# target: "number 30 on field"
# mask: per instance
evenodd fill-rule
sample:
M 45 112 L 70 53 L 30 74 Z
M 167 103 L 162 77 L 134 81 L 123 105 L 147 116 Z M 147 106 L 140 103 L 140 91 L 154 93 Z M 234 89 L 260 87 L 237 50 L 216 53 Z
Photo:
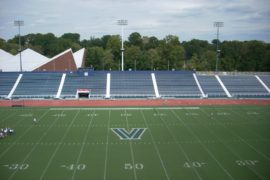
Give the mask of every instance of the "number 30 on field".
M 130 170 L 134 169 L 138 170 L 142 170 L 144 167 L 142 163 L 130 164 L 132 163 L 125 163 L 124 166 L 125 171 L 126 170 Z

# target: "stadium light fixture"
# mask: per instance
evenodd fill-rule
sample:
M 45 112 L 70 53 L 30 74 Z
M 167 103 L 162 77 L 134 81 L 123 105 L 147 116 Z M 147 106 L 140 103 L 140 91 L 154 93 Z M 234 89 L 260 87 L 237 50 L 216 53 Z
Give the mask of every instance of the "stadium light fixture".
M 24 26 L 24 21 L 20 20 L 15 20 L 14 23 L 15 26 L 18 26 L 19 34 L 19 48 L 20 62 L 20 70 L 22 73 L 22 62 L 21 51 L 22 51 L 21 47 L 21 43 L 20 28 L 22 26 Z
M 219 45 L 219 28 L 224 27 L 224 22 L 214 22 L 214 27 L 217 27 L 217 36 L 216 51 L 216 66 L 215 71 L 218 72 L 218 65 L 220 52 Z
M 122 71 L 124 71 L 124 53 L 123 40 L 124 30 L 124 26 L 128 25 L 128 20 L 120 19 L 122 20 L 119 20 L 117 21 L 117 25 L 121 26 L 121 61 Z

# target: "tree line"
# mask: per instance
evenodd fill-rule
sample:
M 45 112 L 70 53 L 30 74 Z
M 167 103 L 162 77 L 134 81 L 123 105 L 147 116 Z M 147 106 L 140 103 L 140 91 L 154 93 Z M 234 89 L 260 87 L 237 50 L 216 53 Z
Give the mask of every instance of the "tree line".
M 223 71 L 270 71 L 270 44 L 262 41 L 226 41 L 220 42 L 215 39 L 211 42 L 195 39 L 181 42 L 178 36 L 168 35 L 164 39 L 159 39 L 154 36 L 142 36 L 138 31 L 130 34 L 128 38 L 124 43 L 124 49 L 125 70 L 187 70 L 214 71 L 216 66 L 217 53 L 216 48 L 218 42 L 220 51 L 218 54 L 219 59 L 218 64 L 218 70 Z M 121 70 L 121 37 L 118 35 L 105 35 L 100 38 L 91 37 L 87 40 L 80 40 L 80 35 L 76 33 L 65 33 L 60 38 L 51 33 L 43 34 L 38 33 L 21 36 L 22 49 L 30 48 L 48 57 L 52 57 L 71 47 L 74 52 L 83 47 L 86 48 L 86 57 L 85 66 L 97 70 Z M 0 39 L 0 48 L 13 54 L 18 53 L 19 49 L 18 43 L 20 38 L 17 36 L 8 40 Z

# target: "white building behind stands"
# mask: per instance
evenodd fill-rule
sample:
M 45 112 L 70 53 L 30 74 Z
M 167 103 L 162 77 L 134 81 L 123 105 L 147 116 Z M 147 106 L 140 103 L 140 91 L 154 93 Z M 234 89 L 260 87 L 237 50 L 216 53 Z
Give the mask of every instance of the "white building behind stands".
M 75 64 L 77 69 L 84 67 L 85 48 L 83 48 L 74 53 L 73 53 L 71 49 L 70 49 L 59 54 L 52 58 L 49 58 L 40 54 L 40 53 L 36 52 L 31 49 L 28 48 L 21 52 L 22 66 L 22 71 L 33 71 L 37 69 L 45 64 L 51 63 L 57 59 L 55 57 L 59 58 L 59 55 L 63 57 L 61 61 L 65 61 L 65 53 L 69 53 L 73 54 L 70 56 L 73 56 L 66 61 L 74 61 Z M 16 72 L 20 71 L 20 54 L 13 55 L 1 49 L 0 50 L 0 71 L 5 72 Z M 46 69 L 46 71 L 56 71 L 58 70 L 56 65 L 56 69 Z

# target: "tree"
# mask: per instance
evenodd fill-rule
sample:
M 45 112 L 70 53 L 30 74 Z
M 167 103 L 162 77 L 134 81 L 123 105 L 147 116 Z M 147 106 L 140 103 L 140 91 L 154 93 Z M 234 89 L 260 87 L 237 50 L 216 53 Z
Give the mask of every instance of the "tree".
M 167 35 L 164 39 L 164 40 L 166 44 L 174 45 L 177 46 L 175 45 L 180 45 L 180 42 L 178 37 L 173 35 Z
M 200 69 L 200 65 L 199 67 L 200 63 L 199 62 L 199 58 L 197 54 L 196 53 L 192 55 L 191 60 L 190 58 L 188 65 L 187 63 L 187 68 L 191 70 L 196 70 Z
M 109 40 L 111 37 L 111 35 L 104 35 L 101 39 L 102 43 L 102 47 L 105 49 Z
M 125 60 L 125 69 L 131 69 L 135 70 L 139 69 L 143 69 L 144 65 L 144 62 L 142 60 L 142 54 L 143 56 L 141 49 L 137 46 L 130 46 L 132 47 L 128 47 L 126 51 Z
M 135 33 L 131 33 L 128 38 L 128 45 L 131 46 L 137 46 L 142 49 L 143 41 L 143 40 L 141 36 L 138 32 L 133 32 Z
M 106 50 L 110 50 L 113 55 L 114 62 L 115 61 L 120 61 L 121 57 L 120 55 L 121 55 L 120 51 L 121 47 L 121 43 L 120 36 L 118 35 L 113 35 L 112 37 L 111 35 L 107 42 L 106 46 Z
M 80 35 L 77 33 L 66 33 L 64 34 L 60 37 L 66 39 L 70 40 L 75 43 L 79 43 L 80 41 Z
M 113 55 L 110 50 L 105 50 L 104 53 L 104 57 L 103 55 L 102 62 L 104 63 L 103 65 L 103 67 L 104 65 L 103 70 L 117 70 L 117 64 L 113 59 Z
M 134 32 L 129 35 L 128 40 L 124 42 L 125 49 L 126 69 L 129 68 L 140 70 L 155 69 L 161 70 L 174 69 L 182 69 L 185 61 L 187 69 L 208 70 L 215 71 L 216 59 L 216 44 L 219 43 L 220 55 L 218 69 L 224 71 L 270 71 L 270 44 L 260 41 L 229 41 L 219 42 L 215 39 L 211 42 L 195 39 L 189 41 L 185 41 L 181 43 L 178 36 L 169 35 L 161 40 L 153 36 L 149 37 L 143 36 L 137 32 Z M 48 57 L 52 57 L 70 48 L 75 52 L 82 47 L 87 48 L 86 59 L 86 67 L 93 66 L 96 70 L 109 69 L 115 70 L 120 68 L 121 54 L 121 40 L 119 35 L 105 35 L 100 38 L 96 38 L 92 36 L 87 40 L 80 40 L 80 35 L 76 33 L 65 33 L 60 38 L 51 33 L 43 34 L 38 33 L 36 34 L 28 34 L 21 37 L 22 49 L 30 48 Z M 7 41 L 0 39 L 0 48 L 12 54 L 18 53 L 18 43 L 19 37 L 15 36 Z
M 145 45 L 145 50 L 154 49 L 158 47 L 159 45 L 159 41 L 156 37 L 152 36 L 153 37 L 148 38 L 148 40 L 146 44 Z
M 5 40 L 0 38 L 0 49 L 2 49 L 14 55 L 17 53 L 19 47 L 18 44 L 10 43 L 6 42 Z
M 228 71 L 237 71 L 242 65 L 242 60 L 245 53 L 244 50 L 243 43 L 239 41 L 225 41 L 220 45 L 221 47 L 221 52 L 220 65 L 220 69 Z
M 214 51 L 210 50 L 206 50 L 203 54 L 201 58 L 200 59 L 200 66 L 198 70 L 207 71 L 213 71 L 215 70 L 216 54 Z
M 99 47 L 92 47 L 87 49 L 86 63 L 86 67 L 90 67 L 95 69 L 96 70 L 103 70 L 105 67 L 105 63 L 103 62 L 104 52 L 103 48 Z
M 149 64 L 151 65 L 147 67 L 152 70 L 156 70 L 159 69 L 159 65 L 161 60 L 161 58 L 157 50 L 158 49 L 149 49 L 146 53 L 147 60 L 148 64 Z
M 185 52 L 183 46 L 180 44 L 179 39 L 178 37 L 170 35 L 167 35 L 159 44 L 159 48 L 158 48 L 162 61 L 162 68 L 160 69 L 181 69 L 183 66 Z

